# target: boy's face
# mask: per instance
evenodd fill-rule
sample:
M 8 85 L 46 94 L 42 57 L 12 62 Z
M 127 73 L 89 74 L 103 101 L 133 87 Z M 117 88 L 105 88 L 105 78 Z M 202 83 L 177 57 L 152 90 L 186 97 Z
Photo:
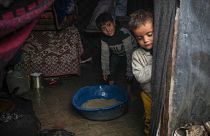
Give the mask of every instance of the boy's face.
M 104 23 L 101 27 L 101 29 L 102 33 L 106 35 L 107 36 L 113 36 L 115 33 L 115 23 L 112 21 L 108 21 Z
M 153 48 L 153 23 L 150 21 L 148 21 L 143 24 L 139 26 L 135 29 L 134 28 L 133 32 L 136 38 L 139 45 L 143 48 L 148 50 Z

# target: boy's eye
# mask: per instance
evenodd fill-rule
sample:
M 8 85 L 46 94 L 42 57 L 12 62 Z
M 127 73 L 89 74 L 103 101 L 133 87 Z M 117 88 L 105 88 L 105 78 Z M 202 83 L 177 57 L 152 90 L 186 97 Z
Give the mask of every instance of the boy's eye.
M 111 26 L 111 23 L 107 23 L 106 25 L 107 27 Z
M 101 28 L 102 31 L 105 31 L 108 26 L 109 28 L 112 24 L 111 23 L 107 23 L 101 26 Z
M 147 32 L 147 36 L 151 37 L 152 35 L 153 37 L 153 32 L 149 32 L 148 34 Z
M 137 38 L 137 40 L 141 40 L 144 39 L 140 36 L 135 38 Z

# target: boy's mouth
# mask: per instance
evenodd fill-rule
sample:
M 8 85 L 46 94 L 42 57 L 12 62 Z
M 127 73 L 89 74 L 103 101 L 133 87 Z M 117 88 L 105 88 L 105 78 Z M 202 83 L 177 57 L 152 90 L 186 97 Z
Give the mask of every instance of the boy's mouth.
M 146 44 L 145 47 L 148 48 L 152 48 L 153 46 L 153 44 Z
M 115 34 L 113 33 L 108 33 L 108 36 L 113 36 Z

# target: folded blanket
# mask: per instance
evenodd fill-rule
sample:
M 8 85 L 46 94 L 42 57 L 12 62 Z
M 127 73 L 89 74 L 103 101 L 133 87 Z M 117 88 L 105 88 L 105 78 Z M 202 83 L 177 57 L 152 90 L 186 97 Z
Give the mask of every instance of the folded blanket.
M 48 8 L 53 2 L 53 0 L 23 0 L 19 1 L 15 1 L 11 6 L 12 7 L 4 8 L 0 6 L 0 57 L 0 70 L 1 72 L 6 65 L 13 57 L 20 46 L 25 40 L 28 36 L 35 25 L 37 21 L 36 20 L 42 12 Z
M 20 1 L 16 1 L 18 2 L 13 5 L 14 7 L 6 9 L 1 10 L 0 15 L 0 38 L 16 30 L 25 25 L 31 21 L 35 19 L 45 10 L 52 4 L 54 0 L 30 0 L 31 3 L 22 3 L 24 4 L 20 3 L 26 1 L 24 0 Z M 17 9 L 12 9 L 15 8 Z M 25 5 L 26 4 L 28 5 Z
M 37 21 L 38 20 L 35 20 L 33 21 L 29 24 L 24 27 L 14 34 L 11 35 L 4 39 L 0 41 L 0 71 L 2 70 L 7 63 L 11 60 L 22 43 L 23 43 L 30 33 L 35 25 Z

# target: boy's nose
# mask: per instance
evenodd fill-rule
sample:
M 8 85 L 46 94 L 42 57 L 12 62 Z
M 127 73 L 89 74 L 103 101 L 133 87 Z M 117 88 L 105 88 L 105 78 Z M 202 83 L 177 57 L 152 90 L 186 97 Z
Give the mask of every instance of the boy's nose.
M 106 31 L 109 32 L 111 31 L 111 28 L 106 28 Z
M 144 43 L 145 43 L 149 42 L 149 38 L 147 37 L 143 37 L 143 39 Z

